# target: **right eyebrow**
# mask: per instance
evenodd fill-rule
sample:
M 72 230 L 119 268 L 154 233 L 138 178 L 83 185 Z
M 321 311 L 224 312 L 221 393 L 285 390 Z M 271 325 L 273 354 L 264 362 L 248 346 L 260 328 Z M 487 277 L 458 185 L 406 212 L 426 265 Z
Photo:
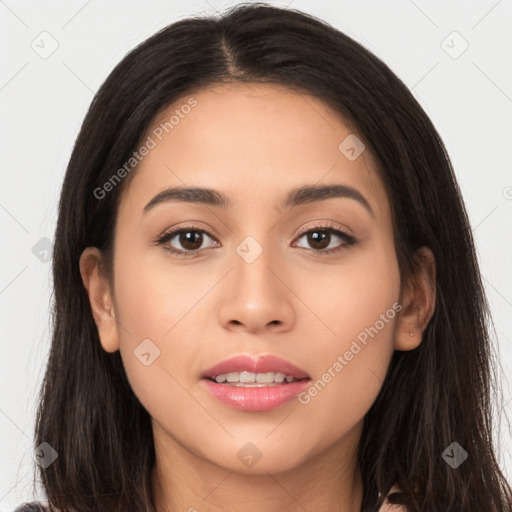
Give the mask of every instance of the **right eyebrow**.
M 144 213 L 145 213 L 160 204 L 176 200 L 176 201 L 189 202 L 199 204 L 203 204 L 225 208 L 231 206 L 231 203 L 225 195 L 212 189 L 202 188 L 192 188 L 177 187 L 173 188 L 167 189 L 158 194 L 149 201 L 144 208 Z

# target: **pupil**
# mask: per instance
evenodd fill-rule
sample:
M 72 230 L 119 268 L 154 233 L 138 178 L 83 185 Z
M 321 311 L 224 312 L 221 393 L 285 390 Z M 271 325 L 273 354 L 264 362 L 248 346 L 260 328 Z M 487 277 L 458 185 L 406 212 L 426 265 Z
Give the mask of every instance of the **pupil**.
M 180 242 L 184 248 L 192 250 L 200 248 L 202 244 L 202 233 L 195 231 L 189 231 L 180 233 Z
M 322 249 L 329 245 L 329 233 L 324 231 L 315 231 L 308 234 L 308 242 L 313 248 Z

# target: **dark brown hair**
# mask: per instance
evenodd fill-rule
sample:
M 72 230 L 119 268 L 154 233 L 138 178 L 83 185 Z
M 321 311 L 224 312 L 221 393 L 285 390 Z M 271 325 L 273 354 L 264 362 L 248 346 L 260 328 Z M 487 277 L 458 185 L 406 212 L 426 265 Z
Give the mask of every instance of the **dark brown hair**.
M 119 354 L 103 351 L 79 269 L 79 257 L 86 247 L 95 246 L 111 257 L 117 209 L 127 178 L 101 199 L 94 194 L 132 155 L 156 116 L 168 105 L 187 94 L 215 84 L 235 82 L 279 84 L 321 100 L 358 131 L 377 160 L 392 208 L 396 251 L 403 283 L 414 269 L 414 251 L 424 245 L 431 249 L 436 259 L 436 309 L 417 350 L 394 353 L 382 390 L 366 416 L 357 458 L 365 489 L 361 512 L 375 512 L 394 483 L 403 491 L 392 496 L 394 502 L 405 504 L 409 512 L 504 512 L 511 509 L 511 491 L 497 464 L 492 438 L 493 364 L 489 333 L 490 317 L 478 267 L 470 225 L 445 147 L 427 116 L 407 88 L 383 62 L 352 39 L 327 24 L 301 12 L 258 4 L 239 6 L 217 18 L 190 18 L 173 23 L 136 47 L 113 70 L 95 96 L 75 144 L 61 192 L 53 258 L 54 295 L 53 338 L 38 408 L 35 443 L 47 442 L 60 454 L 56 462 L 39 472 L 51 505 L 61 510 L 139 512 L 154 510 L 150 476 L 155 460 L 150 416 L 132 392 Z M 467 460 L 455 470 L 440 455 L 454 440 L 470 454 Z

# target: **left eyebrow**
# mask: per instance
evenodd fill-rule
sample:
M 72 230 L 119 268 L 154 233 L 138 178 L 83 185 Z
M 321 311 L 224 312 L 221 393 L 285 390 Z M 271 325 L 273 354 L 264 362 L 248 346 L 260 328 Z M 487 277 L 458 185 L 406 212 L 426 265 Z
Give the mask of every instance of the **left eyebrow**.
M 332 185 L 315 185 L 299 187 L 290 191 L 282 202 L 277 205 L 278 208 L 286 208 L 333 198 L 346 198 L 354 200 L 358 202 L 374 217 L 374 213 L 367 199 L 356 189 L 350 186 L 341 184 L 336 184 Z M 224 208 L 232 206 L 231 202 L 226 195 L 213 189 L 194 187 L 195 188 L 175 187 L 163 191 L 158 194 L 149 201 L 144 208 L 143 212 L 145 213 L 160 204 L 173 201 L 178 201 L 209 205 Z
M 358 202 L 374 217 L 374 213 L 367 199 L 356 189 L 350 186 L 341 184 L 335 184 L 333 185 L 311 186 L 305 186 L 294 189 L 290 191 L 287 197 L 279 206 L 280 208 L 299 205 L 334 198 L 346 198 L 354 200 Z

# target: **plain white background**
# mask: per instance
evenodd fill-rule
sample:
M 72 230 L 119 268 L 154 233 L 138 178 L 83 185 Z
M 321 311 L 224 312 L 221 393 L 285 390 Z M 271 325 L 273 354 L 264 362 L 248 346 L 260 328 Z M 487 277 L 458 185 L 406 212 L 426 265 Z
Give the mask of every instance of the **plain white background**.
M 1 167 L 0 212 L 2 252 L 0 271 L 1 342 L 2 352 L 0 379 L 0 510 L 7 511 L 32 498 L 33 454 L 32 441 L 36 399 L 49 347 L 49 318 L 51 295 L 50 264 L 45 257 L 53 239 L 60 186 L 73 143 L 93 95 L 115 65 L 130 49 L 164 26 L 188 15 L 220 11 L 238 2 L 196 0 L 192 1 L 163 0 L 111 2 L 85 0 L 36 2 L 0 0 L 0 40 L 1 56 L 0 79 Z M 512 371 L 512 280 L 510 268 L 512 250 L 512 158 L 510 154 L 512 130 L 512 31 L 512 0 L 449 1 L 401 0 L 385 1 L 288 0 L 272 4 L 303 10 L 325 20 L 363 44 L 386 62 L 413 92 L 435 124 L 451 156 L 468 209 L 495 324 L 503 375 Z M 510 480 L 512 473 L 512 444 L 509 424 L 503 419 L 499 455 Z M 512 411 L 511 391 L 506 379 L 502 383 L 508 417 Z

